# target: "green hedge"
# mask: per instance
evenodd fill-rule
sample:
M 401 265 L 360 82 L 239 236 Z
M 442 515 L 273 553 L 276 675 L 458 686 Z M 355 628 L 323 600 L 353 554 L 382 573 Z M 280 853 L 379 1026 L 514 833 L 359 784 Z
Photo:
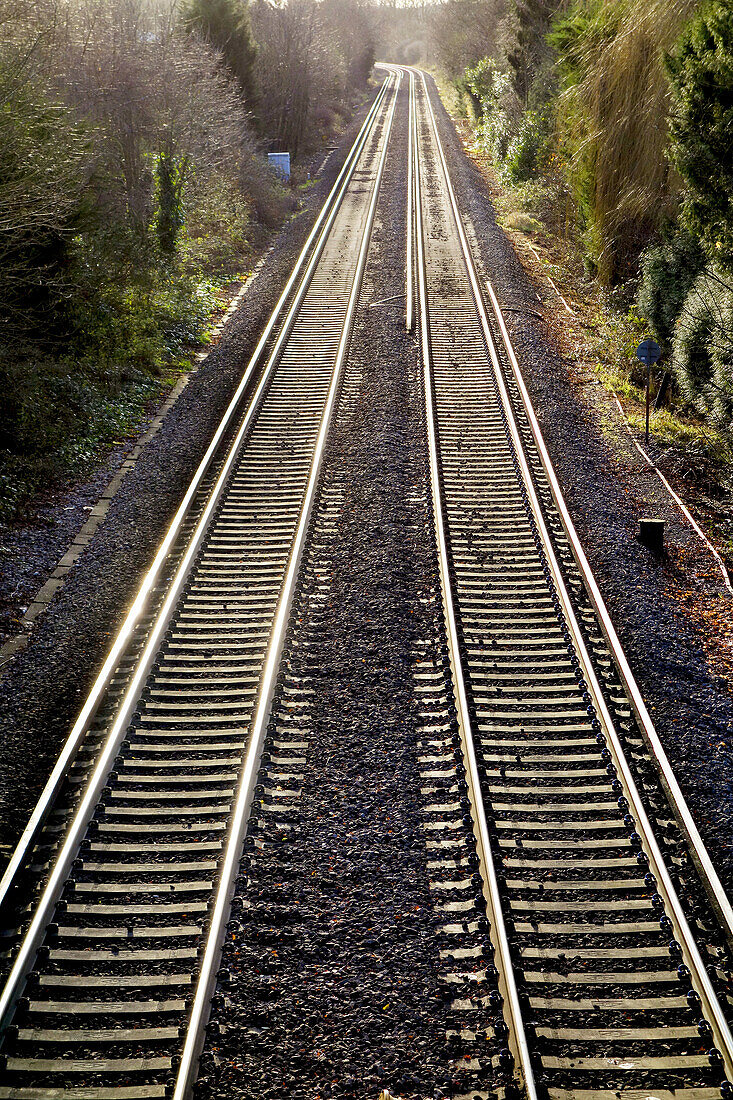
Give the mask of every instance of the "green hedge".
M 687 295 L 677 321 L 673 349 L 672 368 L 681 392 L 687 401 L 717 428 L 729 429 L 733 423 L 733 286 L 711 267 L 696 279 Z

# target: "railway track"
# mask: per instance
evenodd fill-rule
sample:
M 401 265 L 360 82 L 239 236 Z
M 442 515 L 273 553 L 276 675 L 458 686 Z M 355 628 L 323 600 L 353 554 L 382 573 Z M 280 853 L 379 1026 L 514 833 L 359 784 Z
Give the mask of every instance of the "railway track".
M 522 1094 L 561 1100 L 731 1100 L 733 1044 L 728 1026 L 733 915 L 665 760 L 566 512 L 494 293 L 478 266 L 458 205 L 424 75 L 388 65 L 385 79 L 303 253 L 0 885 L 8 951 L 8 977 L 0 999 L 0 1100 L 185 1100 L 192 1090 L 214 991 L 227 988 L 232 975 L 218 966 L 227 926 L 239 933 L 246 904 L 241 877 L 234 920 L 229 910 L 248 825 L 250 852 L 264 830 L 296 835 L 310 750 L 304 717 L 312 707 L 307 644 L 301 646 L 299 674 L 281 674 L 281 660 L 308 546 L 312 591 L 298 615 L 328 619 L 328 585 L 319 581 L 318 545 L 327 545 L 345 498 L 337 480 L 320 485 L 327 438 L 337 408 L 398 99 L 408 115 L 408 143 L 395 154 L 404 159 L 407 208 L 405 319 L 422 355 L 425 443 L 423 490 L 413 489 L 412 514 L 420 502 L 435 551 L 434 587 L 420 597 L 434 626 L 410 642 L 427 873 L 440 925 L 441 1007 L 450 1055 L 445 1092 L 466 1097 Z M 258 898 L 252 911 L 269 924 L 268 901 Z M 263 813 L 249 821 L 255 799 Z M 354 381 L 344 400 L 357 401 Z
M 416 267 L 434 509 L 451 672 L 478 858 L 491 933 L 491 947 L 466 949 L 464 966 L 450 977 L 460 987 L 475 980 L 485 996 L 462 1001 L 468 1024 L 480 1008 L 504 1006 L 489 1026 L 499 1044 L 497 1068 L 516 1075 L 528 1097 L 541 1092 L 559 1100 L 648 1095 L 694 1099 L 730 1094 L 733 1052 L 729 1027 L 626 756 L 632 742 L 633 682 L 626 668 L 630 697 L 608 702 L 598 669 L 613 662 L 603 639 L 603 605 L 589 617 L 579 581 L 585 558 L 573 561 L 574 535 L 538 432 L 493 288 L 484 293 L 461 218 L 424 76 L 410 73 Z M 711 897 L 722 897 L 712 869 L 706 865 Z M 465 858 L 455 866 L 458 887 L 466 884 Z
M 232 879 L 237 867 L 286 627 L 320 470 L 321 458 L 339 388 L 366 259 L 400 78 L 386 78 L 302 258 L 301 275 L 250 400 L 238 414 L 233 439 L 175 572 L 103 738 L 84 746 L 80 725 L 65 756 L 82 769 L 82 791 L 64 821 L 63 836 L 32 906 L 0 1003 L 4 1035 L 1 1098 L 44 1099 L 60 1095 L 98 1100 L 187 1095 L 194 1072 L 225 931 Z M 6 895 L 33 844 L 43 848 L 43 828 L 60 792 L 51 784 L 4 883 Z M 99 698 L 85 707 L 84 723 L 99 709 L 105 684 L 97 685 Z

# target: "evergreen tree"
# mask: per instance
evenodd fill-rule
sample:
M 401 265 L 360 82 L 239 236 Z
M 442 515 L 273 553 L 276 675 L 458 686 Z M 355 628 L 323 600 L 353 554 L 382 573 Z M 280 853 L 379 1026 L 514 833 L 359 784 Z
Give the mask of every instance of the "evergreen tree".
M 667 61 L 672 84 L 674 106 L 671 121 L 671 158 L 686 184 L 685 215 L 690 229 L 698 236 L 711 259 L 729 271 L 733 271 L 733 83 L 733 0 L 709 0 L 687 26 L 677 46 Z
M 641 279 L 637 299 L 640 310 L 651 323 L 665 353 L 670 349 L 674 338 L 675 324 L 690 290 L 705 266 L 705 255 L 697 238 L 686 229 L 682 228 L 646 251 L 641 260 L 640 269 Z
M 189 30 L 197 32 L 208 42 L 222 53 L 225 63 L 239 85 L 248 106 L 252 107 L 256 100 L 256 89 L 254 71 L 257 48 L 252 33 L 248 6 L 245 0 L 190 0 L 184 11 L 184 21 Z

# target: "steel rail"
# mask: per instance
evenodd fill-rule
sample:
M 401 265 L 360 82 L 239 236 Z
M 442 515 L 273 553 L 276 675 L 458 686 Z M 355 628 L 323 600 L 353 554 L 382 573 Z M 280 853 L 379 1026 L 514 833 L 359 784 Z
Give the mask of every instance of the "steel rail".
M 733 945 L 733 909 L 713 865 L 660 740 L 622 647 L 598 585 L 593 574 L 565 502 L 536 415 L 494 288 L 487 278 L 487 289 L 531 429 L 555 502 L 585 585 L 618 668 L 624 687 L 667 787 L 672 807 L 692 849 L 693 857 L 709 887 L 712 902 L 723 925 L 729 942 Z
M 410 72 L 409 93 L 408 136 L 408 173 L 406 227 L 406 265 L 405 272 L 406 294 L 406 305 L 405 322 L 407 331 L 412 332 L 414 325 L 414 269 L 415 265 L 414 254 L 415 232 L 415 188 L 413 167 L 414 145 L 413 133 L 415 125 L 415 99 L 413 74 Z
M 0 912 L 4 906 L 15 877 L 25 862 L 33 844 L 38 837 L 70 764 L 87 733 L 122 656 L 144 611 L 170 551 L 181 530 L 194 498 L 260 364 L 265 349 L 282 314 L 288 299 L 307 262 L 312 246 L 322 237 L 324 245 L 332 220 L 332 215 L 339 206 L 386 91 L 386 78 L 368 113 L 299 255 L 287 282 L 254 350 L 240 382 L 192 479 L 95 681 L 85 701 L 0 881 Z
M 414 134 L 415 152 L 413 159 L 415 166 L 417 265 L 419 311 L 431 488 L 443 605 L 458 723 L 463 747 L 481 868 L 487 888 L 490 925 L 498 956 L 500 978 L 509 1015 L 509 1041 L 515 1048 L 512 1054 L 528 1100 L 537 1100 L 538 1094 L 521 1009 L 501 903 L 501 895 L 494 865 L 474 746 L 471 720 L 459 641 L 459 634 L 453 596 L 447 535 L 443 518 L 445 506 L 443 495 L 433 393 L 432 352 L 423 229 L 419 139 L 416 125 Z M 411 84 L 416 75 L 410 71 Z
M 300 566 L 320 477 L 325 446 L 340 388 L 342 372 L 348 353 L 355 314 L 358 304 L 394 116 L 402 73 L 392 73 L 396 84 L 383 138 L 383 146 L 379 161 L 332 378 L 317 440 L 300 517 L 279 602 L 259 690 L 257 710 L 250 730 L 247 754 L 238 786 L 226 849 L 215 897 L 215 902 L 172 1100 L 186 1100 L 192 1085 L 213 989 L 225 930 L 230 901 L 239 863 L 263 742 L 270 716 L 277 677 Z
M 455 222 L 477 310 L 494 368 L 497 385 L 524 480 L 527 493 L 564 613 L 571 631 L 581 665 L 616 766 L 621 775 L 635 813 L 646 854 L 658 881 L 658 891 L 671 911 L 686 962 L 691 971 L 691 982 L 701 999 L 705 1015 L 711 1025 L 729 1080 L 733 1077 L 733 1038 L 659 848 L 604 698 L 578 624 L 544 519 L 516 421 L 514 410 L 506 388 L 496 348 L 489 324 L 475 264 L 457 203 L 424 74 L 420 73 Z
M 355 144 L 356 155 L 349 158 L 349 169 L 338 176 L 341 182 L 320 223 L 320 232 L 297 291 L 256 389 L 190 542 L 173 578 L 99 757 L 70 825 L 0 997 L 0 1032 L 4 1029 L 44 933 L 51 914 L 75 857 L 85 829 L 93 813 L 155 657 L 159 645 L 226 484 L 228 476 L 252 420 L 260 405 L 283 345 L 291 329 L 362 151 L 387 91 L 389 78 L 382 87 Z M 219 440 L 234 411 L 233 400 L 214 438 Z M 189 489 L 173 524 L 190 502 L 193 492 Z M 256 364 L 254 356 L 248 368 L 250 378 Z M 145 595 L 149 594 L 148 575 L 143 584 Z M 204 474 L 200 466 L 194 481 Z M 166 536 L 165 545 L 173 541 Z

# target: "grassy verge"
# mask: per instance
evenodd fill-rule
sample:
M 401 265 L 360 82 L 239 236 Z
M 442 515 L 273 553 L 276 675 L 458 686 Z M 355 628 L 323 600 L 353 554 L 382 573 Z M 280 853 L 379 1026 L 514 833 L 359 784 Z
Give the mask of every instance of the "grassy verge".
M 135 432 L 147 413 L 155 407 L 183 372 L 190 369 L 196 350 L 207 343 L 214 316 L 226 301 L 232 278 L 204 279 L 181 274 L 159 275 L 142 285 L 106 289 L 78 319 L 79 325 L 63 352 L 26 347 L 0 361 L 0 388 L 6 396 L 0 427 L 0 522 L 9 523 L 18 519 L 35 496 L 59 488 L 89 471 L 113 446 Z

